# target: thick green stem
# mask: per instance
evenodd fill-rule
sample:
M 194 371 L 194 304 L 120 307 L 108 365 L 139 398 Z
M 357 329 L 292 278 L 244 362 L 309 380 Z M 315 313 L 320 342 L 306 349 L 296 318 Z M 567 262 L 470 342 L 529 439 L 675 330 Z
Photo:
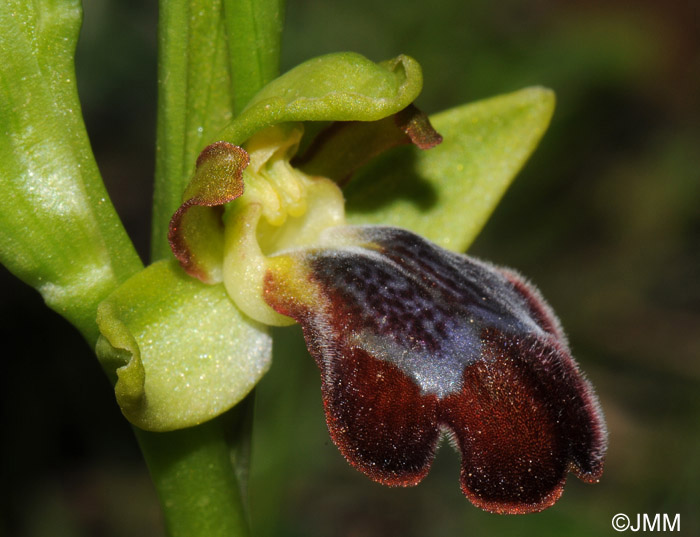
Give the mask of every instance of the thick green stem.
M 200 426 L 167 433 L 153 433 L 134 428 L 161 502 L 168 534 L 172 537 L 244 537 L 250 534 L 248 517 L 243 487 L 237 467 L 242 461 L 232 456 L 228 441 L 233 440 L 234 444 L 247 445 L 250 431 L 246 425 L 249 405 L 241 404 L 230 412 Z
M 277 76 L 283 13 L 283 0 L 160 0 L 157 146 L 152 231 L 152 260 L 162 259 L 170 255 L 167 239 L 167 229 L 170 218 L 182 201 L 181 196 L 194 168 L 197 155 L 216 135 L 262 86 Z
M 193 170 L 197 156 L 213 135 L 231 119 L 231 79 L 222 0 L 160 0 L 159 41 L 158 106 L 156 160 L 152 230 L 152 260 L 162 259 L 170 255 L 167 239 L 167 231 L 169 219 L 182 201 L 181 196 Z
M 282 0 L 160 0 L 157 147 L 152 230 L 152 256 L 155 261 L 170 255 L 167 233 L 169 219 L 180 204 L 183 191 L 194 168 L 197 155 L 261 87 L 277 75 L 283 7 Z M 249 534 L 245 493 L 252 417 L 252 396 L 223 416 L 199 426 L 169 433 L 153 433 L 137 430 L 136 434 L 153 478 L 162 506 L 168 533 L 173 537 L 245 536 Z
M 159 47 L 158 68 L 158 109 L 156 139 L 156 164 L 152 221 L 152 236 L 151 253 L 154 261 L 168 255 L 165 226 L 168 218 L 168 207 L 177 206 L 179 195 L 175 187 L 169 186 L 169 182 L 179 182 L 177 178 L 182 177 L 182 156 L 184 152 L 186 117 L 187 85 L 187 65 L 186 61 L 188 44 L 188 20 L 189 4 L 188 0 L 160 0 L 158 36 Z
M 233 110 L 235 115 L 239 114 L 258 90 L 278 75 L 281 37 L 284 15 L 284 0 L 227 0 L 224 4 L 224 11 L 232 69 L 233 95 Z

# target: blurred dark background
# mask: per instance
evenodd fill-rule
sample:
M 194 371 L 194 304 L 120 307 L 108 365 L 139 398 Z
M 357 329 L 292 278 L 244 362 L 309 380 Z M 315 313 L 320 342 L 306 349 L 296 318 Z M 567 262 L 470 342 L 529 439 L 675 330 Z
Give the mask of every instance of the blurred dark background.
M 544 513 L 522 517 L 490 515 L 471 506 L 458 491 L 458 455 L 444 445 L 429 476 L 418 488 L 389 490 L 349 468 L 327 436 L 320 399 L 318 374 L 295 329 L 279 330 L 277 336 L 300 351 L 279 356 L 258 389 L 251 499 L 255 536 L 535 536 L 614 535 L 610 520 L 615 513 L 681 514 L 681 535 L 700 535 L 700 210 L 700 9 L 696 2 L 635 0 L 553 2 L 541 0 L 406 2 L 290 0 L 283 46 L 283 70 L 320 53 L 352 49 L 378 61 L 407 52 L 424 66 L 425 88 L 418 105 L 430 112 L 538 83 L 555 89 L 558 103 L 552 126 L 470 252 L 521 271 L 537 284 L 561 317 L 577 359 L 596 387 L 609 424 L 611 446 L 601 484 L 588 486 L 571 477 L 561 500 Z M 4 370 L 0 376 L 3 439 L 0 445 L 2 472 L 0 534 L 23 536 L 159 536 L 163 531 L 155 495 L 127 423 L 121 417 L 110 388 L 90 350 L 66 322 L 43 306 L 39 294 L 0 271 Z M 156 92 L 156 2 L 89 0 L 77 58 L 79 88 L 93 148 L 115 204 L 143 257 L 148 250 Z

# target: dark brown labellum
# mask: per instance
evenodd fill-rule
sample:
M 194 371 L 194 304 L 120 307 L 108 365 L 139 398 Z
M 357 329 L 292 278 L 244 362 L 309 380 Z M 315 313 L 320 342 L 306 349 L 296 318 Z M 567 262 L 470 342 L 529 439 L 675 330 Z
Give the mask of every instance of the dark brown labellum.
M 323 399 L 331 437 L 350 463 L 373 479 L 387 485 L 414 486 L 427 474 L 440 439 L 446 433 L 462 454 L 461 487 L 473 504 L 496 513 L 525 513 L 543 510 L 559 499 L 569 470 L 585 481 L 596 482 L 601 475 L 606 444 L 605 426 L 594 392 L 573 359 L 558 321 L 537 290 L 514 272 L 441 249 L 407 230 L 379 227 L 330 229 L 344 247 L 291 253 L 305 273 L 295 275 L 295 286 L 288 285 L 290 274 L 269 271 L 265 288 L 267 302 L 280 313 L 293 317 L 302 325 L 308 346 L 321 371 Z M 299 278 L 309 283 L 307 297 L 298 296 Z

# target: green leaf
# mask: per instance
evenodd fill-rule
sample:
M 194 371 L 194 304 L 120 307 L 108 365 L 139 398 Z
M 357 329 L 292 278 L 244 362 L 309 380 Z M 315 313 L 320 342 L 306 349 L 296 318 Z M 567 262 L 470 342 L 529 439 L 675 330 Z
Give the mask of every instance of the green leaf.
M 75 81 L 73 58 L 82 15 L 79 0 L 26 2 L 11 0 L 0 3 L 0 166 L 0 260 L 12 273 L 39 290 L 48 305 L 72 322 L 90 342 L 95 343 L 98 333 L 95 318 L 97 304 L 122 281 L 140 268 L 141 264 L 109 200 L 93 157 L 82 118 Z
M 139 428 L 155 431 L 167 431 L 196 425 L 211 419 L 229 409 L 244 398 L 269 368 L 271 357 L 271 339 L 263 326 L 244 316 L 233 304 L 222 285 L 207 285 L 189 276 L 173 260 L 157 262 L 132 277 L 107 298 L 98 308 L 98 323 L 102 334 L 97 345 L 98 358 L 114 382 L 117 399 L 125 416 Z
M 217 138 L 240 145 L 256 132 L 264 128 L 278 123 L 300 121 L 375 121 L 396 113 L 410 104 L 422 90 L 422 72 L 417 62 L 410 57 L 402 55 L 392 60 L 376 64 L 358 54 L 345 52 L 326 55 L 306 61 L 268 84 L 255 96 L 244 110 Z
M 534 149 L 548 126 L 554 107 L 554 95 L 550 90 L 534 87 L 455 108 L 430 117 L 431 123 L 443 137 L 443 143 L 424 152 L 412 147 L 398 148 L 384 155 L 359 172 L 344 190 L 348 221 L 353 224 L 381 224 L 407 228 L 450 250 L 464 251 L 475 238 L 497 205 L 503 194 Z

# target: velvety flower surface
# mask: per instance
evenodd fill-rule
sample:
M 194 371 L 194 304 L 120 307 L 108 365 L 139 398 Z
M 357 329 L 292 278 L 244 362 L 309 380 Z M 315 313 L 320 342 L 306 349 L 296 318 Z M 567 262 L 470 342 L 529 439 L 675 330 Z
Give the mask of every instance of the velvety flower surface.
M 530 88 L 428 117 L 413 106 L 423 80 L 417 62 L 405 56 L 377 64 L 350 53 L 312 59 L 270 83 L 200 156 L 168 232 L 177 262 L 158 262 L 126 282 L 100 305 L 98 355 L 116 382 L 115 391 L 123 411 L 135 425 L 151 430 L 170 430 L 199 424 L 227 410 L 248 394 L 271 364 L 271 339 L 266 327 L 299 323 L 321 374 L 321 389 L 330 435 L 348 461 L 375 481 L 394 486 L 416 485 L 427 473 L 441 439 L 446 438 L 462 453 L 461 489 L 475 505 L 497 513 L 526 513 L 545 509 L 560 497 L 568 471 L 591 483 L 600 478 L 606 444 L 605 424 L 593 391 L 575 363 L 556 317 L 537 291 L 517 273 L 462 255 L 478 232 L 545 129 L 553 110 L 553 95 L 544 88 Z M 162 323 L 164 311 L 173 319 Z
M 296 252 L 274 259 L 265 284 L 265 298 L 278 312 L 292 317 L 302 325 L 307 344 L 320 369 L 325 410 L 331 437 L 351 464 L 375 480 L 388 485 L 414 485 L 427 474 L 441 436 L 450 438 L 462 454 L 461 484 L 463 492 L 476 506 L 499 513 L 524 513 L 546 509 L 560 497 L 568 471 L 591 483 L 600 478 L 605 447 L 605 429 L 595 396 L 573 360 L 557 320 L 538 292 L 517 274 L 462 255 L 446 251 L 403 229 L 379 227 L 348 227 L 331 230 L 326 240 L 335 247 Z

